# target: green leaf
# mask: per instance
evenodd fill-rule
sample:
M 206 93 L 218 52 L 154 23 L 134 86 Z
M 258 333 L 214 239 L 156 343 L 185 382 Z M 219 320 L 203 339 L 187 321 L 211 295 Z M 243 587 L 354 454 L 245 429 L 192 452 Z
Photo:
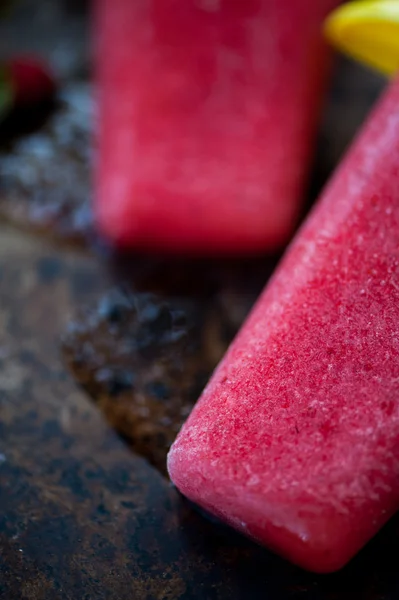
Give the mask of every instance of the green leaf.
M 12 84 L 5 67 L 0 66 L 0 119 L 1 121 L 10 109 L 12 105 L 13 101 L 13 93 Z

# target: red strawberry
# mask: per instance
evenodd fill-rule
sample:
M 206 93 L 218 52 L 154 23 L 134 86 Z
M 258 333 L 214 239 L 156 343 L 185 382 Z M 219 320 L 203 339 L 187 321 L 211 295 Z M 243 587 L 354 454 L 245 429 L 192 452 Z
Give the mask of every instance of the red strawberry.
M 25 106 L 38 103 L 52 98 L 56 90 L 56 84 L 54 79 L 47 66 L 37 58 L 21 56 L 10 59 L 6 64 L 5 67 L 8 72 L 13 94 L 13 102 L 14 106 Z

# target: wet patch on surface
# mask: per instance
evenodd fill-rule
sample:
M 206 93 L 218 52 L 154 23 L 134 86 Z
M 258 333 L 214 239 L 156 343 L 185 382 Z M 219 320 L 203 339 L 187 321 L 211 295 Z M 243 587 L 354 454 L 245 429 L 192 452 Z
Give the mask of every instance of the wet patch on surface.
M 80 317 L 70 323 L 63 337 L 63 355 L 75 378 L 105 414 L 109 422 L 130 444 L 134 450 L 145 457 L 164 474 L 166 474 L 166 454 L 178 431 L 185 420 L 210 374 L 225 350 L 228 343 L 216 329 L 217 318 L 209 304 L 185 298 L 169 298 L 149 293 L 135 293 L 115 288 L 81 313 Z M 218 337 L 210 340 L 211 335 Z
M 89 177 L 91 156 L 92 106 L 89 87 L 86 83 L 76 83 L 62 89 L 56 107 L 39 107 L 39 114 L 28 114 L 21 122 L 20 115 L 12 115 L 0 128 L 2 147 L 0 151 L 0 218 L 21 228 L 41 234 L 61 242 L 85 246 L 93 240 Z

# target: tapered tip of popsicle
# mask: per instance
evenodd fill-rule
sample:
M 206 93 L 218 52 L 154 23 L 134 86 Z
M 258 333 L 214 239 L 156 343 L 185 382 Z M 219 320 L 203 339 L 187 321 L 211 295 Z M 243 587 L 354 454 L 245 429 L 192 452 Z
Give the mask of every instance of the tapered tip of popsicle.
M 187 459 L 187 453 L 177 438 L 169 453 L 167 463 L 168 472 L 172 482 L 183 495 L 202 509 L 256 542 L 303 569 L 314 573 L 327 574 L 339 571 L 351 560 L 367 540 L 358 540 L 348 539 L 347 532 L 351 529 L 349 524 L 343 525 L 344 517 L 333 510 L 307 513 L 306 506 L 301 506 L 300 510 L 295 502 L 288 506 L 270 498 L 265 493 L 258 502 L 248 489 L 243 488 L 231 479 L 227 480 L 223 473 L 215 472 L 205 459 L 198 466 L 194 460 Z
M 395 0 L 364 0 L 347 3 L 337 9 L 330 15 L 325 24 L 325 33 L 330 42 L 346 54 L 355 59 L 388 76 L 394 75 L 399 69 L 399 2 Z

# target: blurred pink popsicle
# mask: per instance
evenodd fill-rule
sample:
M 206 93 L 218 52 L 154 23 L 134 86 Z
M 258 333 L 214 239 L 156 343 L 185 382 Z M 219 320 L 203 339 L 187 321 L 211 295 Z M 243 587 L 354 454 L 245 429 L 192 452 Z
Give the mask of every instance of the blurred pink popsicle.
M 99 162 L 97 170 L 94 210 L 99 229 L 112 243 L 124 247 L 202 254 L 251 254 L 280 247 L 287 242 L 296 223 L 314 143 L 327 68 L 327 49 L 322 37 L 322 22 L 328 11 L 338 4 L 338 0 L 152 0 L 95 0 L 96 69 L 99 99 Z
M 290 247 L 282 263 L 208 385 L 169 453 L 168 468 L 172 479 L 182 493 L 234 527 L 301 566 L 314 571 L 327 572 L 341 568 L 379 529 L 399 507 L 399 78 L 385 94 L 325 190 L 320 201 Z

